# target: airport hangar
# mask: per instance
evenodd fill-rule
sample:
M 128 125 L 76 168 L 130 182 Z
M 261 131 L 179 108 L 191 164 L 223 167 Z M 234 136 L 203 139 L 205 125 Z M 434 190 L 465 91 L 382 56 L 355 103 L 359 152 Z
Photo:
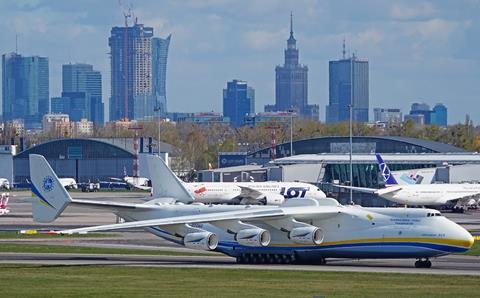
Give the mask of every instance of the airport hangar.
M 7 157 L 3 155 L 1 161 L 2 172 L 4 171 L 10 174 L 13 179 L 9 179 L 17 187 L 28 187 L 29 171 L 29 154 L 39 154 L 45 157 L 59 177 L 68 177 L 73 178 L 79 183 L 103 181 L 110 181 L 110 178 L 122 178 L 126 175 L 133 176 L 134 143 L 132 138 L 100 138 L 96 139 L 92 138 L 66 138 L 53 140 L 31 147 L 14 155 L 15 150 L 10 150 L 14 153 Z M 151 138 L 139 138 L 139 153 L 148 152 L 153 153 L 157 146 L 155 141 Z M 161 148 L 162 154 L 167 158 L 171 157 L 174 151 L 172 145 L 161 142 Z M 5 169 L 2 165 L 6 165 Z
M 349 185 L 349 136 L 345 137 L 323 137 L 294 141 L 292 144 L 294 156 L 290 156 L 290 142 L 277 145 L 276 150 L 277 159 L 271 160 L 271 148 L 266 148 L 250 153 L 219 153 L 219 164 L 232 166 L 198 172 L 199 181 L 274 181 L 302 181 L 316 184 L 330 196 L 337 198 L 342 203 L 349 203 L 349 192 L 332 186 L 332 183 Z M 374 136 L 353 137 L 353 185 L 361 187 L 378 188 L 385 186 L 383 182 L 374 153 L 381 153 L 385 161 L 392 171 L 414 172 L 421 169 L 430 169 L 434 171 L 433 182 L 445 183 L 464 182 L 480 182 L 480 154 L 472 152 L 444 143 L 405 137 Z M 392 203 L 373 195 L 357 192 L 354 199 L 355 203 L 365 206 L 388 206 Z

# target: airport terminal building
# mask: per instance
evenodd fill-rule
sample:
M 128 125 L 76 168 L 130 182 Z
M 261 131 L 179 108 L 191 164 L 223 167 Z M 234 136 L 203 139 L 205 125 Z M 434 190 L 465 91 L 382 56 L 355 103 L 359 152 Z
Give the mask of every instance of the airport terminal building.
M 250 153 L 244 154 L 243 159 L 240 153 L 237 157 L 227 155 L 219 156 L 219 160 L 245 161 L 235 166 L 199 172 L 199 181 L 304 181 L 319 185 L 323 190 L 343 203 L 348 202 L 347 193 L 337 188 L 332 187 L 332 183 L 350 185 L 349 144 L 349 137 L 321 137 L 292 142 L 294 155 L 290 157 L 290 143 L 277 144 L 276 153 L 277 159 L 271 161 L 271 148 L 266 148 Z M 411 175 L 422 169 L 432 169 L 432 182 L 480 182 L 480 154 L 469 152 L 454 146 L 438 142 L 403 137 L 373 136 L 353 137 L 353 186 L 376 188 L 384 187 L 383 181 L 374 153 L 381 153 L 385 161 L 393 171 L 403 171 Z M 355 202 L 367 206 L 381 206 L 391 204 L 383 199 L 367 194 L 357 194 Z
M 2 168 L 6 169 L 8 166 L 8 171 L 13 179 L 9 179 L 18 187 L 27 187 L 29 178 L 29 154 L 39 154 L 45 157 L 59 177 L 64 177 L 73 178 L 79 183 L 104 181 L 108 181 L 112 178 L 122 178 L 126 175 L 133 176 L 134 143 L 132 138 L 107 138 L 103 139 L 81 138 L 66 138 L 53 140 L 34 146 L 16 154 L 12 154 L 9 158 L 2 158 Z M 139 153 L 153 152 L 152 148 L 156 147 L 155 141 L 151 138 L 139 138 Z M 170 154 L 174 150 L 170 144 L 161 143 L 162 153 Z M 7 163 L 8 159 L 12 161 Z

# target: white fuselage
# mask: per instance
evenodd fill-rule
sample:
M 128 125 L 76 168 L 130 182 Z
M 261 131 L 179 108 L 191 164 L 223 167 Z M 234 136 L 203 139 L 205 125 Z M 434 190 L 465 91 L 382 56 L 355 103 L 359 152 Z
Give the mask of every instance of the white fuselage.
M 63 187 L 65 187 L 67 189 L 78 189 L 78 186 L 75 180 L 76 179 L 70 178 L 59 178 L 59 180 Z
M 416 185 L 401 185 L 402 189 L 396 192 L 381 194 L 379 195 L 387 199 L 400 204 L 411 205 L 427 205 L 431 206 L 448 204 L 450 201 L 465 198 L 478 196 L 480 192 L 480 184 L 420 184 Z
M 142 177 L 133 177 L 125 176 L 123 179 L 129 186 L 143 190 L 149 190 L 152 188 L 148 185 L 149 179 Z
M 8 189 L 6 190 L 10 189 L 10 184 L 8 180 L 9 179 L 1 178 L 0 179 L 0 189 Z
M 429 209 L 409 208 L 365 208 L 354 206 L 338 206 L 312 206 L 290 207 L 295 209 L 295 220 L 306 222 L 321 229 L 324 235 L 323 242 L 317 245 L 311 244 L 298 244 L 289 239 L 288 232 L 273 228 L 267 222 L 259 220 L 241 221 L 270 231 L 271 241 L 268 246 L 259 247 L 241 245 L 235 240 L 235 236 L 214 223 L 196 224 L 190 224 L 191 227 L 214 233 L 218 236 L 219 242 L 216 250 L 231 256 L 238 256 L 242 254 L 294 254 L 306 258 L 334 257 L 353 258 L 415 258 L 439 256 L 455 252 L 467 251 L 473 244 L 473 238 L 465 229 L 441 215 L 438 211 Z M 274 206 L 243 206 L 221 205 L 211 206 L 201 205 L 160 205 L 158 210 L 152 210 L 148 212 L 119 211 L 118 215 L 128 221 L 146 220 L 157 218 L 238 210 L 262 208 L 283 208 Z M 183 240 L 176 232 L 177 225 L 145 228 L 150 232 L 178 244 L 183 244 Z M 311 214 L 317 207 L 326 210 L 332 209 L 337 215 L 328 218 L 316 217 Z
M 296 182 L 206 182 L 202 183 L 185 183 L 184 185 L 196 200 L 203 203 L 228 203 L 242 195 L 242 191 L 241 187 L 252 189 L 261 193 L 265 196 L 273 195 L 276 196 L 281 196 L 285 199 L 298 198 L 304 198 L 321 199 L 326 197 L 324 193 L 317 187 L 311 184 Z

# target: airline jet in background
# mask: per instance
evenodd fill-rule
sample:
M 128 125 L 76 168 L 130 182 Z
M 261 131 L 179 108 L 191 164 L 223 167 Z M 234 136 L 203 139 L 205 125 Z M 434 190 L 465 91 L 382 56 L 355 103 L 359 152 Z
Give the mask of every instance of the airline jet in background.
M 287 199 L 291 199 L 296 198 L 301 199 L 305 198 L 316 199 L 321 199 L 326 198 L 325 193 L 316 186 L 307 183 L 297 182 L 276 182 L 272 181 L 266 182 L 204 182 L 186 183 L 177 178 L 184 186 L 194 200 L 202 203 L 211 204 L 236 204 L 275 205 L 281 205 Z M 148 167 L 152 166 L 158 169 L 153 172 L 148 173 L 152 183 L 153 191 L 153 196 L 157 197 L 165 192 L 164 189 L 170 186 L 161 179 L 162 175 L 166 175 L 160 166 L 151 165 L 151 163 L 160 163 L 159 158 L 152 157 L 149 161 Z M 142 155 L 142 159 L 147 155 Z
M 480 194 L 480 184 L 413 184 L 399 185 L 393 176 L 390 170 L 379 154 L 375 154 L 385 183 L 385 188 L 379 189 L 343 186 L 338 187 L 356 190 L 360 192 L 365 192 L 375 194 L 390 201 L 405 205 L 422 206 L 446 206 L 453 207 L 454 210 L 464 210 L 466 207 L 478 205 L 478 197 Z
M 185 187 L 197 201 L 204 203 L 218 203 L 241 204 L 281 205 L 286 199 L 299 198 L 321 199 L 326 198 L 326 194 L 316 186 L 307 183 L 295 182 L 271 182 L 214 182 L 192 183 L 184 183 Z M 155 182 L 152 178 L 152 182 L 155 188 Z

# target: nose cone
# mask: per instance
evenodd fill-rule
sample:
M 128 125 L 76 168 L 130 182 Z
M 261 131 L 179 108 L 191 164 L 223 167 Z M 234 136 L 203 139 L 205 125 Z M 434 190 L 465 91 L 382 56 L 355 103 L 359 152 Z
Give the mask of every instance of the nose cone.
M 473 246 L 474 242 L 474 238 L 467 230 L 460 226 L 458 226 L 457 238 L 459 241 L 460 246 L 464 247 L 467 250 L 471 248 Z

